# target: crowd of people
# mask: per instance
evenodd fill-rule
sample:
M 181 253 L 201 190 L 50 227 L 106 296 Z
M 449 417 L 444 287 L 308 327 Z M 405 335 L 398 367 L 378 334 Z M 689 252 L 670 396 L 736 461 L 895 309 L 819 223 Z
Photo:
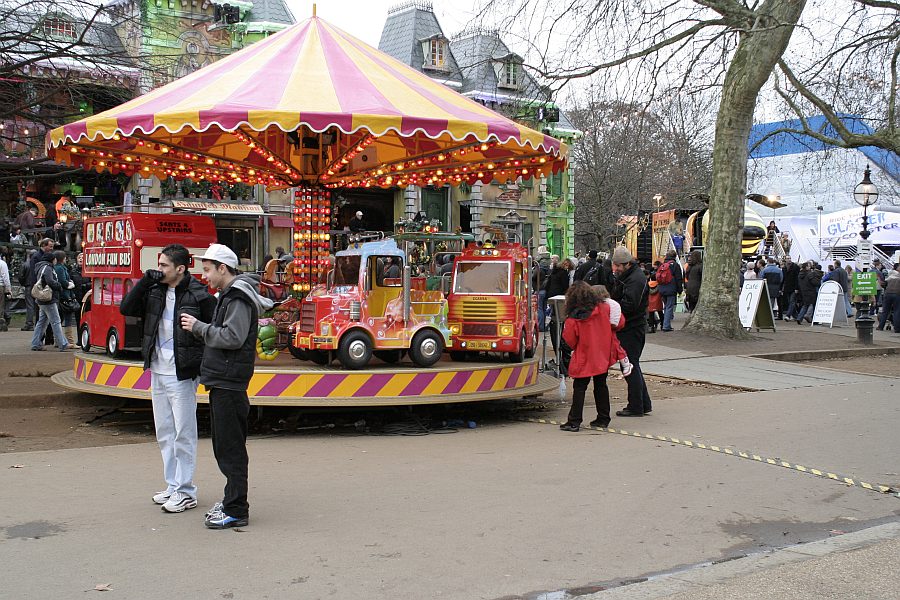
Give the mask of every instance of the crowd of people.
M 68 253 L 58 247 L 56 240 L 47 236 L 39 240 L 37 249 L 12 249 L 8 247 L 0 247 L 0 288 L 3 298 L 0 302 L 0 330 L 8 329 L 11 294 L 14 282 L 22 287 L 25 306 L 25 322 L 21 330 L 34 332 L 31 344 L 32 350 L 43 351 L 45 345 L 55 344 L 60 351 L 67 351 L 75 347 L 77 320 L 83 296 L 90 288 L 90 281 L 83 277 L 79 261 L 70 261 Z M 40 298 L 36 298 L 32 291 L 36 286 L 50 290 Z
M 799 324 L 804 321 L 811 323 L 819 290 L 826 281 L 835 281 L 843 292 L 843 308 L 848 318 L 854 315 L 852 284 L 854 269 L 848 265 L 842 265 L 841 259 L 836 259 L 825 268 L 816 261 L 808 261 L 799 266 L 790 255 L 785 255 L 781 262 L 772 257 L 745 262 L 740 277 L 741 286 L 745 280 L 764 279 L 776 320 L 792 320 Z M 887 327 L 897 333 L 897 324 L 900 320 L 900 263 L 895 263 L 889 268 L 876 258 L 870 271 L 876 273 L 877 283 L 875 301 L 869 304 L 870 314 L 878 318 L 877 330 L 883 330 Z

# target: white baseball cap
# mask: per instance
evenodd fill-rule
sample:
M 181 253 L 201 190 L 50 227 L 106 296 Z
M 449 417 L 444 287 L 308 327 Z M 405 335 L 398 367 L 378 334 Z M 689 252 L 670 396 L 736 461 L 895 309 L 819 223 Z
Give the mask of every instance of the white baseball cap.
M 236 270 L 238 266 L 238 257 L 231 249 L 224 245 L 220 244 L 211 244 L 202 256 L 194 256 L 195 260 L 205 260 L 216 261 L 226 265 Z
M 363 216 L 363 212 L 361 211 L 356 211 L 356 213 L 355 213 L 357 217 L 361 217 Z

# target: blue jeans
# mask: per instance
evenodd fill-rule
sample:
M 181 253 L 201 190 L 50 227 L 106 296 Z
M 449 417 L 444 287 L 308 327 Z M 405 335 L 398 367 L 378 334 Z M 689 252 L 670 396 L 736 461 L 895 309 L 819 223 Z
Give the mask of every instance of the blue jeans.
M 796 321 L 799 323 L 807 316 L 811 322 L 814 311 L 814 304 L 809 304 L 803 306 L 800 311 L 796 317 Z
M 39 312 L 39 317 L 35 326 L 31 344 L 32 349 L 43 349 L 43 339 L 48 323 L 52 329 L 56 344 L 60 350 L 64 350 L 68 347 L 68 343 L 62 328 L 57 304 L 54 302 L 47 304 L 36 304 Z
M 664 313 L 662 327 L 664 331 L 672 329 L 672 321 L 674 317 L 674 313 L 677 297 L 676 295 L 663 295 L 664 309 Z
M 151 372 L 151 397 L 157 441 L 162 455 L 164 474 L 168 493 L 182 492 L 196 499 L 197 489 L 192 480 L 195 468 L 198 437 L 196 414 L 196 393 L 198 382 L 196 378 L 179 381 L 175 375 L 167 375 Z
M 853 314 L 853 309 L 851 301 L 849 296 L 849 292 L 844 292 L 843 296 L 844 298 L 847 315 L 850 318 Z
M 539 290 L 537 299 L 538 303 L 538 309 L 537 322 L 539 331 L 543 332 L 547 329 L 546 322 L 546 309 L 547 305 L 546 300 L 547 294 L 546 290 Z

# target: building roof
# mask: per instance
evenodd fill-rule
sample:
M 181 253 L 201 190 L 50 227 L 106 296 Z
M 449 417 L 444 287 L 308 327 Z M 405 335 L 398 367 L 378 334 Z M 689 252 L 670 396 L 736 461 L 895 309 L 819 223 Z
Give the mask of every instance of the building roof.
M 835 147 L 808 135 L 785 132 L 772 133 L 782 129 L 802 130 L 803 126 L 799 119 L 789 120 L 755 125 L 750 132 L 749 145 L 751 149 L 750 159 L 757 159 L 831 150 Z M 900 157 L 895 153 L 888 150 L 868 146 L 857 149 L 870 160 L 900 183 Z M 822 114 L 807 119 L 808 126 L 813 130 L 833 138 L 839 138 L 838 134 Z M 841 114 L 840 119 L 852 133 L 869 134 L 873 132 L 867 123 L 858 116 Z
M 463 32 L 454 37 L 451 43 L 451 49 L 456 57 L 463 76 L 463 85 L 461 92 L 478 100 L 489 102 L 505 103 L 524 100 L 539 101 L 549 101 L 548 95 L 536 82 L 524 68 L 519 72 L 522 80 L 518 90 L 500 87 L 495 66 L 496 62 L 511 61 L 521 63 L 523 59 L 509 50 L 496 31 L 476 29 Z
M 463 84 L 463 78 L 452 51 L 452 47 L 447 37 L 443 32 L 437 19 L 433 12 L 431 2 L 420 1 L 402 3 L 390 9 L 379 42 L 378 49 L 390 55 L 408 65 L 428 75 L 437 81 L 444 82 L 457 89 Z M 425 58 L 422 46 L 423 41 L 442 37 L 447 41 L 444 71 L 425 68 Z
M 243 20 L 249 25 L 256 23 L 266 24 L 293 25 L 296 21 L 291 11 L 283 0 L 252 0 L 252 7 Z
M 37 0 L 27 3 L 12 3 L 5 0 L 0 0 L 0 19 L 3 23 L 3 33 L 7 36 L 17 35 L 20 41 L 7 46 L 6 63 L 13 63 L 20 58 L 30 58 L 39 53 L 57 54 L 54 58 L 44 58 L 37 62 L 36 66 L 92 72 L 106 68 L 111 71 L 131 75 L 135 65 L 124 47 L 118 34 L 99 4 L 61 2 L 54 0 Z M 60 19 L 73 25 L 76 38 L 84 33 L 83 41 L 70 47 L 68 38 L 43 37 L 41 23 L 48 19 Z M 86 64 L 79 64 L 79 57 L 84 57 Z

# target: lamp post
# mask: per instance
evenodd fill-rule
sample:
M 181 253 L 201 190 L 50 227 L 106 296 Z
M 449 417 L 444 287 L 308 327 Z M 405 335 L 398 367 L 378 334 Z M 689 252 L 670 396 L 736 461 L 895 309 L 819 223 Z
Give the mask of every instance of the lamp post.
M 858 263 L 862 261 L 863 273 L 867 273 L 871 262 L 871 244 L 868 240 L 870 233 L 868 229 L 867 210 L 869 206 L 873 205 L 877 202 L 878 194 L 877 188 L 870 179 L 870 170 L 867 164 L 862 181 L 857 185 L 853 193 L 854 199 L 864 210 L 859 246 Z M 855 324 L 857 331 L 857 339 L 860 344 L 873 345 L 873 330 L 874 320 L 869 313 L 869 295 L 862 295 L 858 304 Z
M 821 229 L 822 225 L 822 220 L 823 206 L 819 205 L 816 209 L 818 213 L 818 227 L 817 225 L 818 238 L 817 261 L 822 260 L 822 233 Z

